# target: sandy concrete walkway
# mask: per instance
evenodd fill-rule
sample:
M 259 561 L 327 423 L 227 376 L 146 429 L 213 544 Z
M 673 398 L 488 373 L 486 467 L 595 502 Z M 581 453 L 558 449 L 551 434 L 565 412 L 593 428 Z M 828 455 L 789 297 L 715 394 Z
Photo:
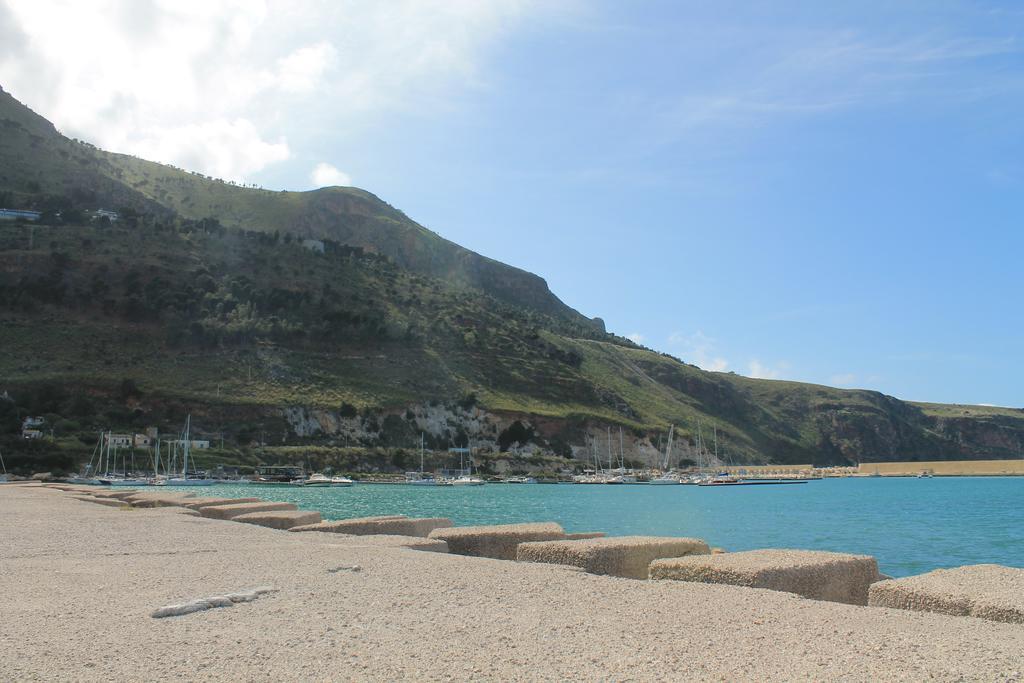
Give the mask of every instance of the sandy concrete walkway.
M 7 486 L 0 488 L 0 680 L 393 680 L 397 679 L 662 680 L 1021 680 L 1024 675 L 1024 627 L 975 619 L 810 601 L 771 591 L 665 581 L 652 582 L 587 575 L 554 565 L 536 565 L 398 549 L 359 547 L 359 539 L 337 539 L 327 534 L 291 533 L 245 524 L 192 517 L 172 508 L 124 511 L 77 500 L 52 489 Z M 155 607 L 265 585 L 280 589 L 253 602 L 173 618 L 151 619 Z M 362 571 L 330 570 L 355 565 Z

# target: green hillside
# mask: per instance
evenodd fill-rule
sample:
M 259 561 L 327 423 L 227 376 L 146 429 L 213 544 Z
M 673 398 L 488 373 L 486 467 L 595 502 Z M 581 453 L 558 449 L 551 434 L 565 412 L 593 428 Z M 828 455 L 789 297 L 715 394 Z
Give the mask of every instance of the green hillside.
M 245 188 L 71 141 L 4 92 L 0 96 L 0 205 L 44 211 L 40 223 L 0 221 L 0 395 L 0 432 L 10 435 L 6 450 L 29 448 L 16 439 L 21 415 L 45 413 L 60 437 L 82 437 L 101 427 L 125 429 L 153 424 L 170 429 L 189 412 L 244 456 L 250 443 L 339 447 L 357 430 L 362 446 L 410 446 L 428 422 L 439 447 L 471 438 L 505 448 L 512 439 L 564 454 L 611 426 L 624 428 L 634 454 L 674 423 L 685 442 L 699 429 L 718 432 L 724 452 L 735 461 L 849 463 L 859 460 L 1018 457 L 1024 443 L 1024 410 L 905 403 L 882 394 L 710 373 L 618 338 L 557 300 L 541 278 L 465 250 L 424 228 L 367 192 L 349 187 L 298 193 Z M 120 211 L 114 224 L 92 216 L 99 207 Z M 434 406 L 448 406 L 444 425 L 428 415 Z M 302 424 L 314 412 L 321 423 L 313 429 Z

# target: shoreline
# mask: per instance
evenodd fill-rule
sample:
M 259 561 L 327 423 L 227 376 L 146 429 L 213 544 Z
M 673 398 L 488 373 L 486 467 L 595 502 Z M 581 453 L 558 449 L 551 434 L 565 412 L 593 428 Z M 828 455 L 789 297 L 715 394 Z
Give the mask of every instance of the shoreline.
M 729 586 L 648 581 L 584 574 L 559 566 L 468 557 L 374 545 L 365 537 L 289 532 L 183 514 L 182 508 L 118 509 L 76 500 L 56 490 L 23 484 L 0 492 L 1 591 L 6 597 L 5 618 L 0 621 L 0 678 L 15 680 L 107 680 L 114 677 L 157 680 L 201 677 L 208 680 L 389 679 L 662 679 L 669 678 L 749 680 L 850 679 L 1020 680 L 1024 627 L 969 618 L 806 600 L 786 593 Z M 166 619 L 151 619 L 150 612 L 164 604 L 268 585 L 278 590 L 251 603 Z

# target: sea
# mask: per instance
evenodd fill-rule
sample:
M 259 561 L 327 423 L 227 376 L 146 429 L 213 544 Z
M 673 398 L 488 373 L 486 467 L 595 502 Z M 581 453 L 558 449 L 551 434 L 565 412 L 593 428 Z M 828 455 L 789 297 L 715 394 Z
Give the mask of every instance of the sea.
M 897 577 L 970 564 L 993 563 L 1024 568 L 1024 477 L 886 478 L 827 478 L 796 485 L 701 487 L 695 486 L 506 484 L 492 483 L 476 487 L 421 487 L 396 484 L 360 484 L 343 488 L 238 485 L 234 484 L 187 489 L 198 495 L 258 498 L 296 503 L 300 508 L 320 511 L 325 520 L 388 514 L 451 518 L 456 525 L 557 521 L 569 532 L 602 531 L 610 535 L 655 535 L 696 537 L 729 551 L 768 548 L 816 549 L 876 556 L 881 572 Z

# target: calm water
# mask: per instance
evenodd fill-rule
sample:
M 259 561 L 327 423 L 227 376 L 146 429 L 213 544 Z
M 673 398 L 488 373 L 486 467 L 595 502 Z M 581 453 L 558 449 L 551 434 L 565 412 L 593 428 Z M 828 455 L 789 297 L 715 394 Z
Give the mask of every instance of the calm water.
M 790 486 L 707 487 L 626 485 L 618 486 L 488 484 L 481 487 L 422 487 L 360 484 L 347 488 L 309 488 L 236 485 L 190 488 L 197 495 L 250 496 L 295 503 L 302 508 L 319 510 L 326 519 L 386 514 L 450 517 L 457 525 L 545 521 L 559 521 L 567 531 L 604 531 L 612 535 L 689 535 L 730 550 L 778 547 L 831 550 L 868 554 L 877 557 L 881 571 L 898 577 L 939 568 L 990 562 L 1024 568 L 1024 477 L 1011 478 L 899 478 L 831 479 Z

